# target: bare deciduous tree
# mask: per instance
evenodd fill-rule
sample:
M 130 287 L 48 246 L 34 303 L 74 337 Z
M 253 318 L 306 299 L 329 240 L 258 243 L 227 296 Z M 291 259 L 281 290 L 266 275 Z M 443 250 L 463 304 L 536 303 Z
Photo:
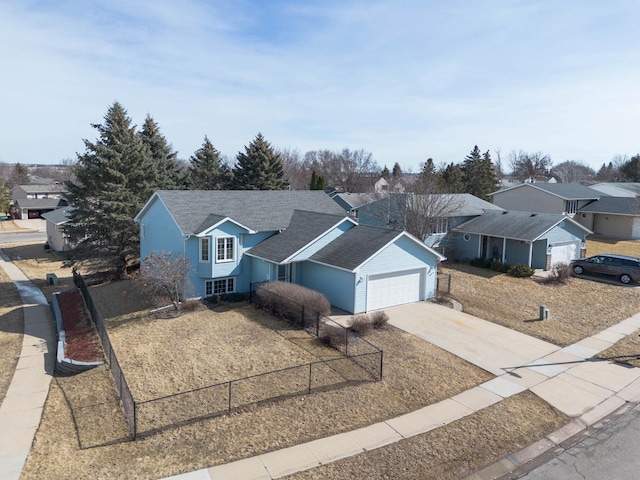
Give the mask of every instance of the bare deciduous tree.
M 143 286 L 151 291 L 154 296 L 161 300 L 167 300 L 171 302 L 175 310 L 180 310 L 181 301 L 186 299 L 191 289 L 191 285 L 189 279 L 190 263 L 187 257 L 179 257 L 169 253 L 161 252 L 154 252 L 149 257 L 145 258 L 141 267 L 138 280 Z
M 277 151 L 284 165 L 285 175 L 289 182 L 291 190 L 304 190 L 309 188 L 311 174 L 311 170 L 307 161 L 302 156 L 298 149 L 294 149 L 284 148 Z
M 514 150 L 509 155 L 509 163 L 512 170 L 512 174 L 521 181 L 527 181 L 534 182 L 539 177 L 547 174 L 552 165 L 551 159 L 548 155 L 541 152 L 528 153 L 521 151 L 517 152 Z
M 595 171 L 590 167 L 584 163 L 572 160 L 568 160 L 556 165 L 552 168 L 551 173 L 557 177 L 563 183 L 579 183 L 585 180 L 592 179 L 595 175 Z
M 358 150 L 352 150 L 345 148 L 340 152 L 332 152 L 328 150 L 313 151 L 305 153 L 305 158 L 309 163 L 310 167 L 326 178 L 327 185 L 342 191 L 356 193 L 360 191 L 363 181 L 377 175 L 376 181 L 379 177 L 380 169 L 370 153 L 362 149 Z

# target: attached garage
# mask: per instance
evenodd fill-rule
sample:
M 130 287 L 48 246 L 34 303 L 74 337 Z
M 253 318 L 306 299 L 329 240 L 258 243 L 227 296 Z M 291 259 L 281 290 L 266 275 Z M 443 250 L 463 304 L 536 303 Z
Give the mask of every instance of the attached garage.
M 424 269 L 401 272 L 394 272 L 369 276 L 367 284 L 367 311 L 374 310 L 396 305 L 420 301 L 422 291 L 424 282 Z
M 552 267 L 561 263 L 569 264 L 573 260 L 580 258 L 580 242 L 570 242 L 562 244 L 556 244 L 551 247 L 551 267 Z

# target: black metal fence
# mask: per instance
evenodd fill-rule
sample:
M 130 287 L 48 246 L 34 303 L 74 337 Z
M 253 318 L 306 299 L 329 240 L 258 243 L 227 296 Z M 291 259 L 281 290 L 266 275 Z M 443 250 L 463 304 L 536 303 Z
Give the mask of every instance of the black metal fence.
M 74 272 L 74 280 L 84 297 L 99 334 L 111 372 L 121 399 L 126 420 L 131 432 L 133 439 L 172 427 L 228 413 L 249 405 L 347 385 L 382 379 L 383 352 L 351 331 L 316 312 L 302 309 L 302 316 L 296 321 L 304 330 L 321 338 L 330 331 L 335 336 L 337 331 L 340 339 L 332 343 L 344 356 L 309 363 L 221 383 L 145 401 L 135 401 L 110 342 L 104 323 L 94 304 L 84 279 Z M 277 315 L 284 319 L 293 320 L 283 315 Z
M 438 273 L 436 279 L 436 296 L 449 295 L 451 290 L 451 274 Z

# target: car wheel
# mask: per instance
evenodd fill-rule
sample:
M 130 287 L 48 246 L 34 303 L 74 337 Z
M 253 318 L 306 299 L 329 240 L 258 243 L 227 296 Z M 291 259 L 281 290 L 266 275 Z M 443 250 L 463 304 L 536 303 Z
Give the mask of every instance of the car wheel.
M 621 274 L 619 278 L 621 283 L 626 284 L 630 284 L 632 280 L 631 276 L 627 274 Z
M 577 266 L 574 266 L 573 270 L 576 275 L 581 275 L 584 271 L 583 267 L 579 265 L 575 265 Z

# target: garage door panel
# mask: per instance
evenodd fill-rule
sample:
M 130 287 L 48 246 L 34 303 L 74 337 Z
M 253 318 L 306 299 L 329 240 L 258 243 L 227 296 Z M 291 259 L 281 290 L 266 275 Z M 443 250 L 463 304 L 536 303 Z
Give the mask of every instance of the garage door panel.
M 373 310 L 387 307 L 389 306 L 415 302 L 420 300 L 420 296 L 423 272 L 421 271 L 411 271 L 409 272 L 397 272 L 388 274 L 371 276 L 369 278 L 367 288 L 367 310 Z
M 552 267 L 558 264 L 563 263 L 569 263 L 573 260 L 579 258 L 579 253 L 580 249 L 578 243 L 570 243 L 572 244 L 557 245 L 552 247 L 551 252 L 551 265 Z

